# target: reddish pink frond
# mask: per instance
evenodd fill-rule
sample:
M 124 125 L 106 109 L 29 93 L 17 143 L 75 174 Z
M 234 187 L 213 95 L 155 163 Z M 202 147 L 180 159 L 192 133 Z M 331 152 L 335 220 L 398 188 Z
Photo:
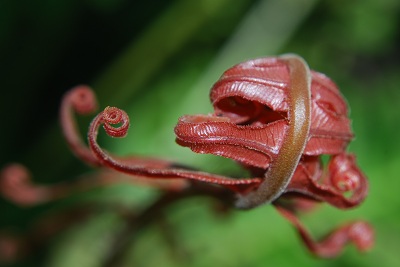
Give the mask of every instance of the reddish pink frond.
M 10 164 L 2 169 L 0 175 L 0 191 L 3 196 L 9 200 L 19 205 L 24 206 L 29 206 L 44 202 L 49 199 L 50 195 L 46 187 L 37 186 L 32 183 L 30 175 L 27 169 L 23 166 L 19 164 Z
M 247 189 L 246 185 L 253 186 L 260 183 L 260 179 L 256 178 L 252 179 L 235 179 L 219 175 L 217 175 L 196 171 L 192 171 L 185 169 L 176 168 L 172 165 L 171 168 L 161 168 L 154 166 L 135 164 L 127 164 L 126 161 L 114 157 L 107 153 L 98 145 L 97 140 L 98 129 L 101 125 L 106 123 L 105 117 L 107 118 L 106 112 L 110 112 L 110 108 L 106 108 L 106 110 L 97 115 L 93 120 L 89 129 L 88 139 L 90 147 L 97 158 L 103 165 L 115 170 L 132 175 L 163 179 L 161 178 L 182 178 L 189 179 L 226 186 L 231 189 L 238 192 L 246 191 Z M 108 129 L 107 134 L 117 134 L 112 137 L 118 137 L 122 136 L 118 130 L 112 131 L 112 124 L 105 127 Z M 123 116 L 116 116 L 117 118 L 121 118 L 122 121 L 113 121 L 113 124 L 122 123 L 124 125 L 127 119 L 124 114 Z M 112 108 L 112 112 L 119 112 L 116 108 Z M 129 125 L 123 128 L 127 129 Z
M 63 97 L 60 109 L 60 120 L 63 134 L 70 148 L 75 155 L 84 162 L 93 166 L 98 166 L 98 162 L 82 139 L 77 126 L 73 113 L 76 112 L 83 115 L 94 112 L 97 108 L 97 101 L 94 93 L 90 87 L 83 85 L 79 85 L 68 91 Z
M 320 240 L 315 241 L 294 213 L 283 207 L 278 205 L 275 205 L 278 211 L 295 227 L 304 243 L 311 253 L 318 257 L 325 258 L 332 258 L 338 256 L 342 251 L 345 245 L 352 242 L 360 251 L 364 252 L 372 248 L 374 241 L 374 232 L 371 226 L 367 223 L 363 221 L 357 221 L 350 223 L 348 223 L 338 228 Z
M 286 117 L 289 107 L 288 103 L 289 81 L 289 71 L 285 62 L 279 58 L 262 58 L 241 63 L 227 70 L 214 85 L 211 90 L 210 97 L 217 115 L 230 118 L 232 123 L 250 125 L 259 123 L 266 124 Z M 307 155 L 336 154 L 343 152 L 353 137 L 346 103 L 338 88 L 327 76 L 311 70 L 311 117 L 310 136 L 303 154 Z
M 353 207 L 359 205 L 365 198 L 368 192 L 368 184 L 365 176 L 357 166 L 354 155 L 344 153 L 333 156 L 328 165 L 328 170 L 327 177 L 323 178 L 319 172 L 319 177 L 309 171 L 310 169 L 308 165 L 316 165 L 316 160 L 312 158 L 308 161 L 302 161 L 292 179 L 285 192 L 295 192 L 303 194 L 314 199 L 328 203 L 336 207 L 344 209 Z M 351 192 L 351 196 L 347 197 L 344 193 Z
M 234 124 L 228 121 L 220 121 L 220 117 L 212 116 L 204 116 L 198 115 L 196 116 L 185 116 L 181 118 L 175 128 L 176 138 L 178 144 L 188 147 L 198 153 L 207 153 L 222 156 L 233 159 L 247 165 L 251 165 L 257 167 L 267 169 L 270 163 L 278 153 L 285 133 L 287 129 L 287 122 L 282 120 L 265 125 L 248 127 Z M 203 117 L 203 121 L 199 120 Z

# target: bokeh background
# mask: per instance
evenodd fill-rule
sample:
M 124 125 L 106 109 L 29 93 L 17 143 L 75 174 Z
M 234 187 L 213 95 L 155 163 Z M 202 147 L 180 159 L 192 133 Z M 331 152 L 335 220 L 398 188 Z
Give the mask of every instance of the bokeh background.
M 133 1 L 125 0 L 51 0 L 29 1 L 0 0 L 0 112 L 1 116 L 0 145 L 0 166 L 13 162 L 20 162 L 29 168 L 36 183 L 50 184 L 77 179 L 80 174 L 93 171 L 72 156 L 65 145 L 58 123 L 58 107 L 63 93 L 76 84 L 89 84 L 96 91 L 102 108 L 108 105 L 121 107 L 130 114 L 133 125 L 127 138 L 120 140 L 103 138 L 102 143 L 110 150 L 121 155 L 132 154 L 161 156 L 213 172 L 236 175 L 241 171 L 227 160 L 205 155 L 197 155 L 175 144 L 173 128 L 180 115 L 212 112 L 208 97 L 209 89 L 225 69 L 246 59 L 292 52 L 304 57 L 312 69 L 325 73 L 338 84 L 349 103 L 356 138 L 349 149 L 357 155 L 359 164 L 370 179 L 370 195 L 362 206 L 352 211 L 340 211 L 324 206 L 317 212 L 303 217 L 304 222 L 315 236 L 320 236 L 340 223 L 358 218 L 369 220 L 376 229 L 376 244 L 372 252 L 361 254 L 349 245 L 339 258 L 327 260 L 314 259 L 305 249 L 293 229 L 270 205 L 246 212 L 234 211 L 222 217 L 212 210 L 212 202 L 202 199 L 185 201 L 168 208 L 164 224 L 149 227 L 142 231 L 122 262 L 125 266 L 400 266 L 400 152 L 399 132 L 400 128 L 400 2 L 396 0 L 329 1 L 317 0 L 200 0 L 196 1 L 174 0 Z M 38 223 L 73 206 L 90 204 L 98 207 L 95 213 L 51 237 L 46 244 L 30 255 L 2 261 L 3 266 L 100 266 L 114 236 L 124 223 L 111 206 L 120 205 L 133 210 L 143 208 L 157 197 L 157 192 L 149 188 L 124 184 L 110 186 L 74 194 L 61 200 L 32 207 L 20 207 L 0 198 L 0 232 L 21 236 L 33 231 Z M 81 130 L 85 132 L 91 116 L 79 119 Z

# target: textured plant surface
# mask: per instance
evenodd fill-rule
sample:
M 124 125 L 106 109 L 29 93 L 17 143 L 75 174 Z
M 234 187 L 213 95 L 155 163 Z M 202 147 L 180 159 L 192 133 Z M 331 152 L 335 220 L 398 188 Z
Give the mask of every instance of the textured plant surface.
M 88 137 L 89 148 L 81 139 L 72 113 L 86 114 L 94 111 L 98 105 L 93 92 L 88 86 L 77 86 L 65 95 L 60 110 L 60 118 L 65 138 L 75 155 L 90 166 L 99 167 L 100 171 L 92 178 L 81 178 L 76 184 L 49 186 L 39 186 L 32 183 L 27 170 L 21 165 L 13 164 L 3 169 L 1 176 L 1 190 L 4 196 L 20 205 L 34 205 L 64 197 L 76 191 L 107 183 L 117 183 L 126 180 L 153 186 L 164 192 L 155 203 L 137 215 L 127 215 L 128 225 L 116 238 L 109 254 L 105 259 L 104 266 L 116 266 L 127 249 L 126 238 L 155 221 L 168 206 L 180 200 L 196 196 L 210 197 L 227 208 L 251 209 L 264 204 L 272 204 L 297 230 L 306 247 L 317 256 L 326 258 L 338 256 L 345 244 L 353 242 L 361 252 L 370 249 L 375 241 L 371 225 L 363 221 L 350 222 L 338 228 L 320 240 L 313 239 L 298 218 L 299 213 L 313 209 L 315 205 L 324 202 L 341 209 L 347 209 L 359 205 L 367 195 L 368 185 L 365 176 L 357 166 L 355 156 L 346 152 L 346 147 L 353 138 L 346 104 L 335 84 L 324 75 L 310 70 L 304 60 L 294 54 L 280 57 L 262 58 L 241 63 L 227 70 L 211 89 L 210 98 L 215 110 L 213 114 L 186 116 L 181 117 L 175 129 L 177 143 L 199 153 L 208 153 L 233 159 L 250 171 L 250 176 L 246 178 L 232 178 L 194 170 L 169 161 L 135 156 L 122 158 L 106 152 L 96 141 L 101 124 L 110 137 L 126 137 L 130 125 L 129 116 L 123 111 L 115 107 L 107 107 L 94 118 L 89 128 Z M 27 240 L 9 241 L 14 250 L 20 250 L 26 253 L 33 248 L 28 236 Z M 56 220 L 45 231 L 59 231 L 67 225 L 68 219 Z M 329 155 L 328 163 L 322 164 L 321 155 Z M 71 213 L 78 213 L 74 208 Z
M 0 186 L 0 264 L 8 267 L 41 266 L 163 266 L 167 267 L 238 266 L 364 266 L 399 266 L 400 231 L 399 199 L 400 145 L 398 138 L 400 115 L 399 18 L 400 2 L 396 0 L 338 1 L 241 0 L 157 1 L 97 0 L 19 1 L 5 0 L 0 3 L 0 33 L 0 113 L 2 117 L 0 136 L 0 168 L 2 179 Z M 332 78 L 336 84 L 331 95 L 331 80 L 311 70 L 310 123 L 307 128 L 307 110 L 299 112 L 289 100 L 303 99 L 298 104 L 307 107 L 307 90 L 281 91 L 278 83 L 272 85 L 272 68 L 261 74 L 269 83 L 261 83 L 254 69 L 238 75 L 236 64 L 254 58 L 289 53 L 300 54 L 312 68 Z M 106 106 L 118 107 L 131 117 L 127 138 L 109 138 L 103 128 L 104 120 L 100 117 L 97 141 L 100 149 L 123 167 L 124 172 L 117 171 L 93 154 L 86 138 L 89 125 L 96 112 L 103 113 Z M 290 87 L 290 68 L 283 58 L 274 58 L 279 79 Z M 139 169 L 173 170 L 180 178 L 132 175 Z M 359 253 L 369 245 L 368 235 L 359 234 L 371 224 L 376 236 L 373 247 L 368 253 Z M 265 95 L 250 94 L 250 84 L 269 92 Z M 297 156 L 304 140 L 306 144 L 297 164 L 295 156 L 285 159 L 285 151 Z M 229 92 L 233 80 L 247 87 Z M 304 127 L 290 128 L 292 119 Z M 307 141 L 293 133 L 307 133 Z M 288 140 L 296 142 L 294 146 L 286 145 Z M 196 134 L 203 131 L 213 137 Z M 301 93 L 292 98 L 289 92 Z M 368 179 L 368 191 L 365 182 L 364 172 Z M 112 107 L 106 113 L 119 111 Z

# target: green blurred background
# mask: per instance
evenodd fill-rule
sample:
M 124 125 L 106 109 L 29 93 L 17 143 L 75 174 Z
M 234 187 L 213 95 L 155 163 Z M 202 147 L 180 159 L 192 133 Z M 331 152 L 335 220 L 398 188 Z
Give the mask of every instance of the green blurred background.
M 205 155 L 197 155 L 175 144 L 173 128 L 180 115 L 212 112 L 208 97 L 209 89 L 225 69 L 246 59 L 292 52 L 304 57 L 312 69 L 325 73 L 338 84 L 349 103 L 356 138 L 349 149 L 357 154 L 359 164 L 370 179 L 370 195 L 362 206 L 352 211 L 340 211 L 324 206 L 318 212 L 303 217 L 304 222 L 316 237 L 345 221 L 360 218 L 370 221 L 376 229 L 376 245 L 370 253 L 361 254 L 349 245 L 338 259 L 322 260 L 312 258 L 304 248 L 292 227 L 270 205 L 247 212 L 235 211 L 225 216 L 217 216 L 208 200 L 195 199 L 172 206 L 166 216 L 167 226 L 154 225 L 142 231 L 123 261 L 123 266 L 400 266 L 400 195 L 397 191 L 400 187 L 400 144 L 398 136 L 400 117 L 400 4 L 398 0 L 331 1 L 315 0 L 201 0 L 195 1 L 173 0 L 134 1 L 122 0 L 0 0 L 0 112 L 2 120 L 0 135 L 0 167 L 9 162 L 21 162 L 30 169 L 37 183 L 52 183 L 69 180 L 91 170 L 72 156 L 62 138 L 57 119 L 59 103 L 63 93 L 73 86 L 84 83 L 94 87 L 102 108 L 108 105 L 121 107 L 130 114 L 133 125 L 127 138 L 120 140 L 101 139 L 108 150 L 122 155 L 135 154 L 162 156 L 214 172 L 237 175 L 240 171 L 227 160 Z M 140 210 L 158 195 L 154 190 L 134 186 L 116 185 L 73 195 L 65 199 L 31 208 L 18 207 L 0 198 L 0 231 L 24 235 L 39 221 L 75 205 L 97 204 L 98 210 L 94 215 L 51 238 L 50 243 L 35 254 L 3 266 L 99 266 L 115 234 L 124 223 L 108 205 L 116 204 Z M 86 129 L 91 117 L 79 119 L 83 133 Z M 173 234 L 175 241 L 171 243 L 169 236 Z

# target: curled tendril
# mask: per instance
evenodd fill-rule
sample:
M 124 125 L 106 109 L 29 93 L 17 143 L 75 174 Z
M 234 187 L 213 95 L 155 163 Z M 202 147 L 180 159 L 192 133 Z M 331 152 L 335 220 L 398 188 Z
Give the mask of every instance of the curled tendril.
M 351 154 L 344 153 L 333 156 L 328 165 L 328 171 L 326 177 L 323 182 L 319 182 L 323 179 L 321 172 L 316 176 L 309 172 L 307 168 L 311 165 L 319 165 L 319 158 L 314 158 L 304 159 L 299 165 L 298 169 L 287 189 L 286 188 L 285 193 L 296 192 L 316 200 L 326 202 L 338 208 L 345 209 L 354 207 L 360 204 L 365 198 L 368 192 L 368 185 L 366 177 L 357 166 L 355 156 Z M 350 193 L 350 197 L 346 195 Z
M 83 161 L 90 165 L 97 166 L 99 165 L 97 159 L 93 156 L 91 152 L 88 148 L 84 143 L 82 139 L 75 121 L 73 114 L 74 111 L 82 115 L 87 114 L 94 112 L 97 108 L 97 101 L 94 93 L 90 87 L 84 85 L 80 85 L 73 88 L 64 95 L 61 105 L 60 112 L 60 118 L 63 134 L 70 148 L 75 155 Z
M 97 142 L 98 128 L 103 124 L 106 131 L 109 134 L 113 137 L 121 137 L 126 135 L 129 127 L 129 119 L 125 112 L 115 107 L 111 108 L 107 107 L 104 111 L 98 114 L 93 120 L 89 128 L 88 139 L 89 145 L 93 152 L 93 153 L 102 164 L 118 171 L 133 175 L 156 178 L 184 178 L 208 183 L 219 184 L 231 189 L 235 192 L 243 193 L 247 192 L 262 182 L 260 178 L 244 179 L 235 179 L 228 177 L 197 171 L 193 171 L 186 169 L 176 168 L 172 165 L 168 167 L 161 168 L 154 166 L 144 165 L 139 162 L 128 162 L 125 160 L 113 157 L 104 151 Z M 120 127 L 115 128 L 111 125 L 107 125 L 110 121 L 111 124 L 118 123 L 123 123 Z
M 85 114 L 89 114 L 95 111 L 98 107 L 96 97 L 92 89 L 87 86 L 83 85 L 78 85 L 80 86 L 75 87 L 67 94 L 67 98 L 69 98 L 70 103 L 77 113 L 84 115 Z
M 33 205 L 44 202 L 48 200 L 50 196 L 48 191 L 45 187 L 37 186 L 32 183 L 30 175 L 27 169 L 23 165 L 17 164 L 10 164 L 2 169 L 0 176 L 0 190 L 3 196 L 9 200 L 19 205 L 24 206 L 28 206 Z
M 333 157 L 329 165 L 328 170 L 329 168 L 330 177 L 329 181 L 338 191 L 345 192 L 352 192 L 356 190 L 362 185 L 362 180 L 363 178 L 359 171 L 352 164 L 355 160 L 353 155 L 347 155 L 344 154 Z
M 129 118 L 125 111 L 115 107 L 106 107 L 103 112 L 103 120 L 104 122 L 103 127 L 108 135 L 114 137 L 123 137 L 127 134 L 129 127 L 130 123 L 129 122 Z M 116 127 L 113 125 L 117 125 L 115 124 L 121 124 L 120 126 Z
M 366 251 L 372 248 L 374 241 L 374 232 L 372 227 L 367 222 L 359 221 L 348 223 L 340 227 L 333 231 L 324 238 L 318 241 L 313 240 L 310 234 L 302 224 L 293 212 L 279 205 L 274 205 L 277 209 L 297 230 L 301 238 L 311 253 L 319 257 L 326 258 L 330 258 L 335 257 L 340 254 L 344 247 L 348 243 L 354 243 L 358 250 L 362 251 Z
M 368 185 L 366 177 L 356 164 L 356 159 L 354 155 L 346 153 L 342 153 L 332 157 L 328 165 L 328 174 L 327 180 L 324 186 L 328 187 L 328 189 L 335 192 L 338 196 L 336 201 L 339 205 L 337 206 L 340 207 L 339 194 L 343 200 L 347 201 L 348 207 L 352 207 L 358 205 L 364 200 L 367 195 L 368 191 Z M 348 193 L 351 194 L 347 197 L 344 193 Z

